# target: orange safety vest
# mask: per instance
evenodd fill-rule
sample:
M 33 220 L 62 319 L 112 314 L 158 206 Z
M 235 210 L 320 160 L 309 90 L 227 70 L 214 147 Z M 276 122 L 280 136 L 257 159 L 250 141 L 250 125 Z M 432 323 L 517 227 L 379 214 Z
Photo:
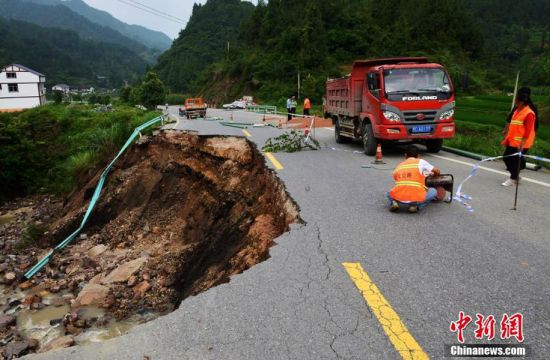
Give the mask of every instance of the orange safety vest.
M 309 98 L 306 98 L 304 102 L 304 109 L 310 109 L 311 107 L 310 101 Z
M 421 202 L 425 201 L 427 188 L 425 185 L 425 179 L 419 168 L 419 163 L 420 159 L 411 157 L 398 165 L 392 174 L 396 182 L 395 186 L 391 189 L 390 194 L 392 199 L 402 202 Z
M 525 106 L 523 109 L 514 111 L 508 130 L 508 132 L 505 138 L 502 142 L 502 145 L 519 148 L 524 137 L 526 129 L 524 123 L 529 114 L 534 114 L 533 110 L 529 106 Z M 533 145 L 535 137 L 534 123 L 533 123 L 529 137 L 525 140 L 524 148 L 528 149 Z

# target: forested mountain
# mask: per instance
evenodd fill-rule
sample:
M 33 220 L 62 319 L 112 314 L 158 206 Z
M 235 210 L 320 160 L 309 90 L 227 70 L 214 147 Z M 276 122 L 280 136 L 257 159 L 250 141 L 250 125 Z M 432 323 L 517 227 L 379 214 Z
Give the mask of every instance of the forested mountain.
M 0 0 L 0 17 L 29 22 L 44 27 L 65 29 L 77 32 L 81 38 L 114 44 L 128 48 L 140 56 L 148 62 L 153 63 L 158 53 L 151 50 L 144 45 L 125 36 L 113 29 L 93 23 L 84 17 L 74 12 L 66 6 L 58 5 L 53 6 L 47 5 L 41 5 L 24 1 Z
M 148 29 L 142 26 L 127 24 L 115 18 L 108 13 L 91 7 L 81 0 L 24 0 L 44 5 L 62 5 L 68 8 L 86 18 L 92 22 L 115 30 L 119 32 L 123 35 L 140 43 L 151 49 L 156 49 L 163 51 L 169 48 L 172 42 L 168 36 L 161 32 Z
M 174 90 L 185 91 L 191 91 L 198 74 L 208 65 L 221 59 L 226 55 L 228 44 L 230 49 L 238 46 L 236 39 L 242 22 L 254 12 L 254 7 L 251 3 L 238 0 L 210 0 L 204 5 L 194 4 L 192 15 L 185 29 L 173 43 L 171 48 L 160 57 L 156 70 L 163 81 Z
M 47 84 L 50 86 L 56 83 L 66 83 L 72 85 L 97 85 L 97 76 L 104 76 L 108 78 L 98 85 L 113 87 L 121 86 L 125 80 L 133 81 L 145 71 L 146 63 L 134 53 L 120 46 L 81 39 L 76 32 L 52 28 L 46 28 L 24 22 L 0 18 L 0 62 L 3 66 L 14 62 L 23 64 L 46 75 Z
M 254 12 L 242 24 L 236 44 L 213 63 L 205 57 L 200 57 L 202 45 L 222 35 L 212 29 L 208 32 L 200 32 L 190 24 L 180 35 L 171 50 L 161 57 L 159 67 L 166 81 L 173 73 L 165 69 L 177 69 L 182 75 L 171 85 L 182 91 L 190 89 L 214 97 L 221 93 L 226 98 L 238 97 L 244 93 L 252 93 L 261 99 L 272 101 L 282 99 L 295 92 L 298 72 L 303 80 L 302 89 L 309 96 L 320 100 L 327 76 L 339 76 L 346 73 L 354 59 L 394 56 L 410 56 L 427 55 L 432 61 L 444 63 L 457 86 L 461 90 L 466 73 L 470 91 L 508 88 L 513 82 L 515 74 L 521 67 L 524 81 L 533 85 L 546 85 L 550 74 L 550 62 L 546 37 L 550 0 L 534 0 L 527 3 L 510 0 L 389 0 L 382 1 L 346 0 L 321 1 L 315 0 L 259 0 Z M 204 65 L 210 65 L 199 74 L 189 68 L 189 58 L 200 58 Z M 196 22 L 207 21 L 207 14 L 200 11 L 191 18 Z M 202 8 L 206 9 L 215 3 L 225 3 L 219 0 L 209 0 Z M 180 57 L 168 56 L 178 52 Z

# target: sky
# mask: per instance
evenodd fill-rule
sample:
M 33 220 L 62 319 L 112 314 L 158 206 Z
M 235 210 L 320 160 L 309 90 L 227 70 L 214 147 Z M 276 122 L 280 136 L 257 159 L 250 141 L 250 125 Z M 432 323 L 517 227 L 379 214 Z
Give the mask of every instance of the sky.
M 116 18 L 129 24 L 135 24 L 144 26 L 150 29 L 163 32 L 173 39 L 177 37 L 180 30 L 184 28 L 186 23 L 191 15 L 194 2 L 204 4 L 207 0 L 104 0 L 83 0 L 89 5 L 95 8 L 108 12 Z M 149 7 L 182 20 L 182 22 L 172 21 L 162 17 L 154 15 L 149 12 L 135 8 L 137 7 L 145 8 Z M 251 2 L 256 3 L 256 1 Z

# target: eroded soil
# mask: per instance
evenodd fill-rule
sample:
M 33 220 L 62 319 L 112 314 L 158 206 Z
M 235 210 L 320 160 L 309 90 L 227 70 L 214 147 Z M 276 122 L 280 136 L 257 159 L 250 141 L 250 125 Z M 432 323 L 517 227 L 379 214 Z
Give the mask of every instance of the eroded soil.
M 82 235 L 63 251 L 55 256 L 49 264 L 30 281 L 9 280 L 14 272 L 19 277 L 29 265 L 22 266 L 17 255 L 3 254 L 2 281 L 6 286 L 4 298 L 4 316 L 16 316 L 21 311 L 43 311 L 44 306 L 66 307 L 66 315 L 53 322 L 58 327 L 55 338 L 37 338 L 38 344 L 33 343 L 20 353 L 13 353 L 13 342 L 30 341 L 13 322 L 0 323 L 4 357 L 17 356 L 29 351 L 69 346 L 90 328 L 102 328 L 113 318 L 120 321 L 148 313 L 161 314 L 171 311 L 187 296 L 195 295 L 221 283 L 266 259 L 273 240 L 288 229 L 289 224 L 299 221 L 298 208 L 286 193 L 283 185 L 265 165 L 263 157 L 250 142 L 238 137 L 203 137 L 168 130 L 155 137 L 144 137 L 120 159 L 111 173 L 98 203 Z M 49 224 L 49 230 L 40 241 L 40 248 L 27 251 L 25 261 L 30 264 L 78 227 L 98 179 L 99 173 L 79 191 L 67 198 L 63 207 Z M 98 316 L 84 316 L 91 309 L 101 309 Z

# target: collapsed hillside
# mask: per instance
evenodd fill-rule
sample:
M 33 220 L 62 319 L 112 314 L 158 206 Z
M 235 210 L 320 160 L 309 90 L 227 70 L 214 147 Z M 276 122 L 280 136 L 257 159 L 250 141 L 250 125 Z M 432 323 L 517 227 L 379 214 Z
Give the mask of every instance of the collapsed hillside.
M 273 240 L 287 230 L 290 224 L 299 220 L 298 209 L 272 171 L 265 166 L 263 157 L 249 141 L 234 137 L 202 137 L 170 131 L 154 137 L 144 137 L 117 163 L 83 234 L 75 243 L 56 255 L 45 269 L 18 288 L 28 290 L 18 302 L 13 302 L 18 293 L 14 291 L 7 296 L 4 312 L 12 310 L 13 304 L 40 311 L 39 303 L 52 303 L 51 297 L 63 293 L 64 305 L 71 305 L 64 319 L 52 322 L 65 327 L 58 336 L 78 336 L 91 326 L 101 327 L 110 317 L 82 321 L 82 309 L 99 306 L 110 316 L 119 320 L 148 312 L 165 313 L 178 306 L 181 300 L 228 281 L 233 276 L 266 259 Z M 78 227 L 97 182 L 97 175 L 86 186 L 66 200 L 62 216 L 53 224 L 42 242 L 43 246 L 53 246 Z M 22 272 L 15 261 L 4 268 L 2 282 L 14 289 L 18 286 L 9 280 L 7 274 L 12 271 Z

